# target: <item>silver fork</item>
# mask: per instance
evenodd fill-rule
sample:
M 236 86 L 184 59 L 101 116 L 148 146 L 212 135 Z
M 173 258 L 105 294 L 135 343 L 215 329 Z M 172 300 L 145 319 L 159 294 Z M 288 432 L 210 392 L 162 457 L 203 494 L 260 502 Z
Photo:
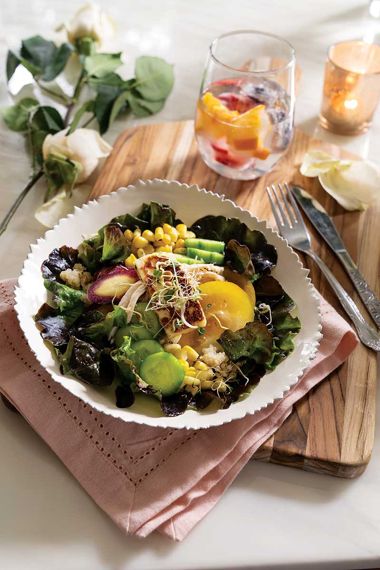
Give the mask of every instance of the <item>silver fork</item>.
M 280 234 L 285 238 L 292 247 L 306 254 L 311 257 L 325 276 L 330 285 L 336 294 L 342 306 L 355 326 L 358 335 L 363 344 L 375 351 L 380 351 L 380 336 L 377 331 L 368 324 L 364 319 L 357 306 L 353 300 L 334 276 L 328 267 L 316 253 L 311 249 L 311 239 L 300 212 L 297 204 L 289 189 L 288 184 L 271 185 L 266 188 L 267 193 L 275 220 Z

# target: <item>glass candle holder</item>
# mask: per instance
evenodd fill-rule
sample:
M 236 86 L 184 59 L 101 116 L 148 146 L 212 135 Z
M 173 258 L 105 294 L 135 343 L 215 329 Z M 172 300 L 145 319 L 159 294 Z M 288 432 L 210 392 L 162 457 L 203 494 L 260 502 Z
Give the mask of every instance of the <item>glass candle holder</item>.
M 249 30 L 243 30 L 224 34 L 212 42 L 202 81 L 196 112 L 195 129 L 199 151 L 206 164 L 217 173 L 232 179 L 251 180 L 263 175 L 273 168 L 289 147 L 293 135 L 295 58 L 294 49 L 287 41 L 273 35 Z
M 320 122 L 323 127 L 335 133 L 345 135 L 356 135 L 366 132 L 370 126 L 372 119 L 380 98 L 380 46 L 376 44 L 369 44 L 362 41 L 347 41 L 330 46 L 325 67 L 325 71 L 322 106 L 320 116 Z

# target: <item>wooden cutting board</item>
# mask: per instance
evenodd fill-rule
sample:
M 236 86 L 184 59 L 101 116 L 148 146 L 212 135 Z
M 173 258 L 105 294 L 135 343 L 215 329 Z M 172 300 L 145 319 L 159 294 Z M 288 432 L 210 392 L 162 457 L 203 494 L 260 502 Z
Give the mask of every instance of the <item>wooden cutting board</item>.
M 120 135 L 94 186 L 91 197 L 95 198 L 141 179 L 161 178 L 196 184 L 229 197 L 259 218 L 266 219 L 275 226 L 264 191 L 267 185 L 276 182 L 292 181 L 301 185 L 318 198 L 333 218 L 349 251 L 373 289 L 379 286 L 380 243 L 378 226 L 379 210 L 371 209 L 361 213 L 347 213 L 322 190 L 317 180 L 304 178 L 299 173 L 299 165 L 306 150 L 311 147 L 322 148 L 347 156 L 336 147 L 312 139 L 298 130 L 291 147 L 286 155 L 271 173 L 255 182 L 233 181 L 219 176 L 206 166 L 199 156 L 193 134 L 193 121 L 187 121 L 144 126 L 128 129 Z M 253 456 L 260 460 L 343 477 L 352 478 L 362 473 L 369 461 L 373 444 L 375 416 L 376 355 L 360 344 L 347 361 L 298 403 L 290 416 L 277 432 Z M 339 263 L 312 230 L 315 248 L 350 294 L 359 302 L 350 281 Z M 325 279 L 309 260 L 303 260 L 310 269 L 312 281 L 324 297 L 344 316 Z

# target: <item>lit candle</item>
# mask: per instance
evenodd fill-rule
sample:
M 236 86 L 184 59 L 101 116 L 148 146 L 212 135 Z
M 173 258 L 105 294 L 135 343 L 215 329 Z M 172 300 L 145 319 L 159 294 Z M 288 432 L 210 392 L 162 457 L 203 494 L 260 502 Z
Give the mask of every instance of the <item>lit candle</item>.
M 380 97 L 380 45 L 369 44 L 359 41 L 338 43 L 330 48 L 325 68 L 325 75 L 322 106 L 320 120 L 323 127 L 340 134 L 359 134 L 366 131 L 370 126 L 372 118 Z

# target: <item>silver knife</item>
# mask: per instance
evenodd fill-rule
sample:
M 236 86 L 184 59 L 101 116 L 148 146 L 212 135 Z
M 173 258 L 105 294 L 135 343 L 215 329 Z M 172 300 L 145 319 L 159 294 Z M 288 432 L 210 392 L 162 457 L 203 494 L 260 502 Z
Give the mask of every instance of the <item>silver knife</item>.
M 291 186 L 292 192 L 297 201 L 315 228 L 337 256 L 347 272 L 374 322 L 380 327 L 380 301 L 364 279 L 348 252 L 333 222 L 328 214 L 321 204 L 313 197 L 300 187 L 296 186 Z

